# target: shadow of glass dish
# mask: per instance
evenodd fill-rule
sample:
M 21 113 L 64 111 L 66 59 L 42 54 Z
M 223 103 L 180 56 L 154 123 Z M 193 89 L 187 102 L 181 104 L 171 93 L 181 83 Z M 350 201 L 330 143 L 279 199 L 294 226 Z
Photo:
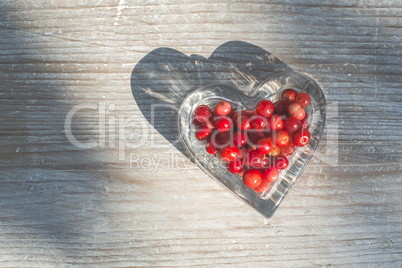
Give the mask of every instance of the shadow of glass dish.
M 217 180 L 248 204 L 266 217 L 271 217 L 288 191 L 296 182 L 309 162 L 320 140 L 324 128 L 326 101 L 321 89 L 315 81 L 308 77 L 297 73 L 270 53 L 253 45 L 243 42 L 234 41 L 226 43 L 215 50 L 209 59 L 194 55 L 189 57 L 175 50 L 164 48 L 156 49 L 141 60 L 133 70 L 131 83 L 133 96 L 143 114 L 156 130 L 206 173 Z M 289 168 L 281 172 L 279 179 L 260 194 L 245 186 L 240 177 L 230 173 L 215 156 L 210 155 L 205 151 L 204 144 L 196 139 L 194 134 L 195 130 L 192 124 L 192 116 L 195 108 L 203 103 L 212 107 L 221 99 L 227 100 L 240 110 L 245 109 L 254 109 L 258 100 L 268 98 L 273 101 L 279 100 L 281 92 L 287 88 L 293 88 L 308 93 L 313 99 L 308 109 L 311 137 L 309 145 L 298 149 L 289 160 Z
M 166 139 L 185 155 L 189 157 L 179 138 L 179 129 L 177 121 L 177 114 L 180 106 L 185 98 L 192 92 L 201 87 L 213 84 L 224 84 L 240 90 L 246 93 L 251 91 L 269 76 L 279 71 L 291 71 L 291 68 L 267 51 L 259 47 L 246 42 L 238 41 L 230 41 L 219 46 L 208 59 L 198 55 L 188 56 L 176 50 L 169 48 L 158 48 L 146 55 L 134 68 L 131 77 L 131 87 L 133 96 L 140 110 L 149 123 Z

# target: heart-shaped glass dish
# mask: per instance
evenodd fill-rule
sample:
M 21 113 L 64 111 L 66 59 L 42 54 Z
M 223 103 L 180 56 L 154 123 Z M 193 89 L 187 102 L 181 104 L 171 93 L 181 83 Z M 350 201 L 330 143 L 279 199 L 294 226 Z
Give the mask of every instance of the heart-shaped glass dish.
M 186 97 L 180 107 L 178 118 L 180 137 L 193 161 L 206 173 L 220 182 L 235 194 L 260 213 L 269 219 L 285 196 L 301 175 L 309 162 L 319 142 L 322 135 L 325 123 L 326 113 L 326 102 L 324 94 L 318 84 L 312 79 L 307 76 L 294 72 L 283 72 L 269 77 L 252 91 L 244 92 L 226 85 L 218 84 L 210 85 L 199 89 L 193 92 Z M 263 193 L 258 193 L 244 185 L 240 176 L 230 173 L 225 165 L 216 156 L 208 154 L 205 149 L 205 142 L 198 141 L 195 136 L 195 129 L 192 123 L 192 116 L 196 107 L 203 104 L 214 107 L 216 103 L 223 99 L 231 103 L 234 108 L 239 111 L 245 109 L 254 109 L 259 100 L 264 99 L 268 99 L 274 102 L 280 99 L 282 91 L 288 88 L 292 88 L 299 92 L 305 92 L 311 96 L 311 104 L 305 109 L 308 115 L 309 129 L 311 136 L 310 143 L 304 147 L 298 147 L 296 151 L 289 159 L 289 167 L 281 171 L 278 179 L 269 189 Z

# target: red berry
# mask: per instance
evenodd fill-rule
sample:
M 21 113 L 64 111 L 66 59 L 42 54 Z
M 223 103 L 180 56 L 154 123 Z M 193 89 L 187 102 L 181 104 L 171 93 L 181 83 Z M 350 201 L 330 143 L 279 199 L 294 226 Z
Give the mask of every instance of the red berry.
M 195 116 L 193 116 L 192 121 L 193 125 L 197 128 L 202 126 L 202 123 L 200 121 L 199 122 Z
M 293 142 L 296 146 L 300 147 L 304 147 L 305 146 L 309 143 L 310 139 L 310 132 L 306 129 L 301 128 L 293 134 Z
M 228 115 L 231 111 L 232 109 L 230 103 L 226 101 L 222 100 L 223 101 L 218 102 L 215 107 L 215 111 L 217 115 L 219 115 L 223 116 Z
M 302 121 L 301 119 L 301 127 L 305 129 L 308 129 L 309 127 L 308 118 L 307 117 L 307 113 L 306 116 Z
M 280 170 L 286 169 L 288 167 L 289 163 L 287 158 L 283 156 L 278 156 L 275 160 L 275 167 Z
M 256 116 L 252 116 L 250 124 L 252 129 L 254 129 L 258 131 L 262 131 L 266 129 L 268 125 L 268 122 L 266 118 L 262 116 L 258 116 L 258 115 Z
M 221 132 L 225 132 L 229 130 L 231 127 L 231 120 L 228 118 L 224 116 L 220 116 L 214 121 L 214 125 L 217 130 Z
M 269 158 L 264 156 L 264 157 L 261 162 L 260 168 L 265 168 L 269 165 L 270 161 Z
M 243 169 L 243 160 L 239 159 L 237 159 L 229 163 L 228 168 L 228 169 L 231 173 L 236 174 L 240 173 Z
M 283 129 L 290 134 L 294 133 L 296 130 L 300 129 L 302 125 L 301 121 L 293 117 L 289 117 L 284 120 L 284 125 Z
M 274 182 L 278 179 L 279 175 L 279 171 L 278 170 L 275 166 L 271 166 L 262 172 L 262 178 L 267 180 L 269 183 L 273 183 Z
M 287 113 L 288 105 L 288 104 L 282 101 L 276 101 L 274 104 L 275 109 L 274 110 L 275 114 L 277 114 L 282 115 Z
M 276 157 L 280 155 L 280 148 L 274 145 L 271 151 L 268 155 L 274 157 Z
M 297 93 L 294 89 L 287 89 L 283 91 L 281 98 L 282 101 L 289 104 L 293 102 L 295 100 Z
M 233 144 L 239 147 L 242 146 L 246 145 L 247 143 L 247 136 L 244 132 L 238 131 L 239 132 L 235 132 L 233 136 Z
M 242 110 L 241 113 L 242 116 L 246 116 L 251 117 L 257 115 L 256 111 L 252 110 Z
M 260 171 L 255 169 L 248 169 L 250 170 L 246 170 L 243 175 L 243 181 L 246 186 L 250 188 L 254 188 L 258 187 L 261 183 L 262 179 L 262 176 Z
M 205 126 L 200 126 L 202 127 L 197 128 L 195 131 L 196 138 L 201 141 L 204 140 L 210 135 L 211 131 L 209 127 Z
M 311 102 L 311 98 L 310 97 L 307 93 L 301 92 L 302 93 L 298 93 L 295 99 L 295 102 L 299 104 L 304 108 L 308 107 L 309 106 Z
M 251 119 L 247 116 L 241 116 L 237 118 L 236 123 L 239 129 L 244 130 L 246 130 L 251 129 L 250 120 Z
M 206 146 L 206 151 L 210 154 L 215 154 L 217 151 L 216 147 L 214 146 L 212 142 L 208 142 Z
M 299 120 L 302 120 L 305 116 L 306 115 L 305 111 L 301 106 L 301 105 L 297 103 L 293 103 L 289 105 L 288 110 L 288 114 L 293 117 Z
M 286 146 L 289 142 L 290 138 L 289 134 L 285 131 L 284 130 L 280 130 L 273 133 L 272 138 L 276 146 L 281 147 L 282 147 Z
M 234 146 L 228 146 L 221 150 L 220 155 L 222 160 L 228 162 L 229 162 L 233 161 L 237 159 L 239 155 L 239 151 L 238 147 Z
M 245 161 L 245 165 L 250 167 L 259 168 L 261 167 L 261 163 L 264 157 L 263 154 L 260 153 L 256 150 L 251 150 L 247 155 Z
M 268 189 L 270 188 L 270 184 L 269 183 L 266 179 L 262 179 L 260 185 L 258 187 L 254 188 L 255 191 L 261 193 L 259 192 L 264 192 Z
M 268 120 L 268 124 L 270 129 L 273 130 L 279 130 L 283 128 L 283 120 L 281 116 L 276 114 L 273 114 Z
M 296 147 L 292 141 L 290 140 L 288 144 L 285 146 L 280 148 L 280 155 L 284 156 L 286 157 L 291 155 L 295 152 L 296 148 Z
M 256 145 L 256 149 L 259 153 L 263 154 L 267 154 L 272 150 L 273 144 L 271 139 L 269 138 L 264 138 L 259 140 Z
M 194 117 L 200 122 L 205 122 L 205 120 L 210 118 L 212 114 L 212 113 L 211 109 L 206 105 L 201 105 L 197 107 L 194 112 Z
M 258 102 L 256 106 L 256 113 L 260 115 L 268 118 L 269 117 L 273 114 L 275 108 L 273 103 L 271 101 L 267 100 L 262 100 Z

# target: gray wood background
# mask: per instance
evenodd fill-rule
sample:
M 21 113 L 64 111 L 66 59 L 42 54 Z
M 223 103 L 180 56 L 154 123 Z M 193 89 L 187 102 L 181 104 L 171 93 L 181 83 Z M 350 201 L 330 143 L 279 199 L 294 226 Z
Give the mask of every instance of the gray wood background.
M 190 1 L 124 0 L 1 0 L 0 8 L 0 267 L 78 267 L 191 266 L 293 267 L 355 266 L 360 267 L 402 267 L 402 168 L 401 164 L 402 112 L 402 55 L 402 1 L 358 0 L 235 1 L 225 0 Z M 138 62 L 155 49 L 165 46 L 190 56 L 194 54 L 207 58 L 221 45 L 232 40 L 245 41 L 271 53 L 295 70 L 314 77 L 324 89 L 329 106 L 327 128 L 316 155 L 272 219 L 266 220 L 201 171 L 150 124 L 138 106 L 142 100 L 132 98 L 131 75 Z M 68 114 L 77 104 L 80 109 L 72 119 L 72 133 L 79 142 L 98 142 L 98 147 L 79 148 L 68 140 L 64 124 Z M 142 140 L 144 145 L 139 148 L 128 147 Z M 167 127 L 175 122 L 166 120 Z

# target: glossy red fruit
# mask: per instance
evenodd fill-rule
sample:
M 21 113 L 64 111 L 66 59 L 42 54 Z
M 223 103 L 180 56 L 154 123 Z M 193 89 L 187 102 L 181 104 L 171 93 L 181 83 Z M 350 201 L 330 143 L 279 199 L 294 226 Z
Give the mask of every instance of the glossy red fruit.
M 280 170 L 286 169 L 288 167 L 289 163 L 287 158 L 283 156 L 279 156 L 274 160 L 275 166 L 276 168 Z
M 233 144 L 239 147 L 243 146 L 247 144 L 247 136 L 244 132 L 238 131 L 234 133 L 233 138 Z
M 293 89 L 288 89 L 284 90 L 281 96 L 281 100 L 286 103 L 290 104 L 290 103 L 294 102 L 295 98 L 296 98 L 297 92 Z
M 248 169 L 250 170 L 246 170 L 243 175 L 243 182 L 246 186 L 250 188 L 254 188 L 258 187 L 261 183 L 262 179 L 262 176 L 260 171 L 255 169 Z
M 221 159 L 224 161 L 229 162 L 233 161 L 237 159 L 239 155 L 239 151 L 238 147 L 234 146 L 228 146 L 224 148 L 223 148 L 220 153 Z
M 211 129 L 209 127 L 205 126 L 200 126 L 202 127 L 197 128 L 195 131 L 196 138 L 201 141 L 206 139 L 210 134 L 211 133 Z
M 192 122 L 195 127 L 197 128 L 202 126 L 202 123 L 199 121 L 197 119 L 194 115 L 192 121 Z
M 257 115 L 256 111 L 254 110 L 243 110 L 240 112 L 242 116 L 246 116 L 251 117 Z
M 277 147 L 282 147 L 286 146 L 289 142 L 290 138 L 289 134 L 285 131 L 284 130 L 280 130 L 275 132 L 272 134 L 272 139 L 274 143 Z
M 267 100 L 262 100 L 258 102 L 256 106 L 256 113 L 267 118 L 271 116 L 273 113 L 275 108 L 273 103 L 271 101 Z
M 307 93 L 301 92 L 299 93 L 298 93 L 295 99 L 295 102 L 299 104 L 304 108 L 308 107 L 309 106 L 311 102 L 311 98 L 310 97 Z
M 283 129 L 290 134 L 294 133 L 294 132 L 302 127 L 302 125 L 301 121 L 293 117 L 288 117 L 284 120 Z
M 302 108 L 300 104 L 296 103 L 291 103 L 288 108 L 288 114 L 292 117 L 297 118 L 295 119 L 301 120 L 305 117 L 306 113 L 304 109 Z
M 280 148 L 274 145 L 271 151 L 268 155 L 274 157 L 276 157 L 280 155 Z
M 261 154 L 267 154 L 272 150 L 273 146 L 272 140 L 269 138 L 265 138 L 258 140 L 256 146 L 256 150 Z
M 228 168 L 228 169 L 231 173 L 236 174 L 240 173 L 243 169 L 243 160 L 239 159 L 237 159 L 229 163 Z
M 280 115 L 276 114 L 274 114 L 269 118 L 268 119 L 268 125 L 270 129 L 270 130 L 275 131 L 275 130 L 279 130 L 283 129 L 283 119 Z
M 266 190 L 270 188 L 270 185 L 268 181 L 264 179 L 262 179 L 260 185 L 258 187 L 254 188 L 255 191 L 259 193 L 265 192 Z
M 278 170 L 275 166 L 271 166 L 262 172 L 262 178 L 267 180 L 269 183 L 273 183 L 274 182 L 278 179 L 279 175 L 279 171 Z
M 301 128 L 293 134 L 293 143 L 297 146 L 299 147 L 303 147 L 307 145 L 310 141 L 310 132 L 306 129 Z
M 214 146 L 212 142 L 208 142 L 206 146 L 206 151 L 210 154 L 215 154 L 217 152 L 217 148 Z
M 250 121 L 251 128 L 258 131 L 262 131 L 266 129 L 268 125 L 268 122 L 266 118 L 260 115 L 256 115 L 251 118 L 251 123 Z
M 260 168 L 266 168 L 270 163 L 269 157 L 264 156 L 264 157 L 261 162 Z
M 261 163 L 264 157 L 263 154 L 260 153 L 256 150 L 250 150 L 246 156 L 245 162 L 244 164 L 249 167 L 259 168 L 261 167 Z
M 296 147 L 291 139 L 288 144 L 285 146 L 280 148 L 280 155 L 287 157 L 291 155 L 296 151 Z
M 205 122 L 205 120 L 210 118 L 212 114 L 212 113 L 211 109 L 206 105 L 201 105 L 197 107 L 194 112 L 194 117 L 200 122 Z
M 214 125 L 217 130 L 221 132 L 225 132 L 229 130 L 231 127 L 231 120 L 228 118 L 224 116 L 220 116 L 214 121 Z
M 247 130 L 251 129 L 250 120 L 251 119 L 247 116 L 241 116 L 237 118 L 236 123 L 239 129 L 245 131 L 243 130 Z
M 307 113 L 306 116 L 302 121 L 301 119 L 301 127 L 305 129 L 308 129 L 309 127 L 308 118 L 307 117 Z
M 218 102 L 215 107 L 215 111 L 217 115 L 223 116 L 227 115 L 231 112 L 232 108 L 229 102 L 223 100 L 219 102 Z
M 275 110 L 274 108 L 274 113 L 277 114 L 282 115 L 287 114 L 288 104 L 280 100 L 281 101 L 276 101 L 274 104 Z

